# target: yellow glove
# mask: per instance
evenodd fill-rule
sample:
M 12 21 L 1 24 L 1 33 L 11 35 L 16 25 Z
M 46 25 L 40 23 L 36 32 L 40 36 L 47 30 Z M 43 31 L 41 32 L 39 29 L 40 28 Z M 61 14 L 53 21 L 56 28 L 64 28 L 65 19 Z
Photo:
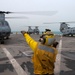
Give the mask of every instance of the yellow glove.
M 28 32 L 25 31 L 22 31 L 21 32 L 23 35 Z

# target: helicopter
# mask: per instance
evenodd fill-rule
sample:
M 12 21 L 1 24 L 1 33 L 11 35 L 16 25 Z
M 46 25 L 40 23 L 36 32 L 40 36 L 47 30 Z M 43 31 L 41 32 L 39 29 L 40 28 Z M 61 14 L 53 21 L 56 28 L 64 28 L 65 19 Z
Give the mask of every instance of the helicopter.
M 12 33 L 11 30 L 11 29 L 8 22 L 4 19 L 6 18 L 8 19 L 17 18 L 22 18 L 20 19 L 24 18 L 28 18 L 26 17 L 5 17 L 5 14 L 13 13 L 11 12 L 0 11 L 0 40 L 1 44 L 4 44 L 4 39 L 9 39 L 10 34 Z
M 28 18 L 26 17 L 5 17 L 5 14 L 10 14 L 14 13 L 21 14 L 26 14 L 39 15 L 45 15 L 50 16 L 56 14 L 56 11 L 41 11 L 27 12 L 12 12 L 6 11 L 8 12 L 2 11 L 0 11 L 0 38 L 1 44 L 4 44 L 4 39 L 6 39 L 4 38 L 9 39 L 9 37 L 11 33 L 11 29 L 9 25 L 8 21 L 4 20 L 7 18 L 9 19 L 14 18 L 22 18 L 20 19 L 24 18 Z M 38 27 L 35 27 L 34 32 L 39 34 L 39 32 Z M 30 27 L 29 26 L 29 28 L 30 28 Z M 30 33 L 30 30 L 29 31 Z
M 0 11 L 0 36 L 1 44 L 4 44 L 4 38 L 9 39 L 10 33 L 11 33 L 11 29 L 8 22 L 5 20 L 5 13 L 8 14 L 8 12 L 6 12 Z
M 44 31 L 42 30 L 41 30 L 37 27 L 43 27 L 41 28 L 46 27 L 48 26 L 39 25 L 41 26 L 37 25 L 39 26 L 34 25 L 36 26 L 22 26 L 24 27 L 28 27 L 28 31 L 27 29 L 28 34 L 37 34 L 38 35 L 42 33 Z
M 39 34 L 40 30 L 39 32 L 38 26 L 34 26 L 35 28 L 33 30 L 30 25 L 29 27 L 28 25 L 28 31 L 26 31 L 30 34 Z M 32 26 L 32 27 L 33 27 L 33 26 Z
M 74 36 L 75 34 L 75 27 L 68 27 L 68 24 L 64 22 L 62 24 L 61 22 L 60 29 L 60 30 L 63 34 L 63 36 Z
M 41 30 L 37 27 L 43 27 L 41 26 L 22 26 L 24 27 L 28 27 L 27 32 L 30 36 L 30 34 L 35 34 L 39 35 L 40 31 Z
M 70 21 L 68 22 L 57 22 L 45 23 L 43 24 L 49 24 L 56 23 L 60 23 L 60 32 L 61 32 L 63 36 L 72 36 L 72 38 L 75 34 L 75 27 L 69 27 L 69 24 L 66 23 L 75 23 L 75 21 Z

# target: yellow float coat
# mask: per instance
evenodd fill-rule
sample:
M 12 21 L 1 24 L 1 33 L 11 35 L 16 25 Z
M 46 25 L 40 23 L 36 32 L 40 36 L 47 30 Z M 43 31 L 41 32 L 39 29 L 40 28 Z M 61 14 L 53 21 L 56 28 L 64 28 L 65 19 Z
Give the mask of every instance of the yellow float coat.
M 48 46 L 41 44 L 30 37 L 29 34 L 25 33 L 24 36 L 26 40 L 26 41 L 30 47 L 33 51 L 34 53 L 32 59 L 34 67 L 34 74 L 42 74 L 40 75 L 44 74 L 48 74 L 47 73 L 51 74 L 54 73 L 54 64 L 56 57 L 57 53 L 57 49 L 53 47 L 49 46 Z

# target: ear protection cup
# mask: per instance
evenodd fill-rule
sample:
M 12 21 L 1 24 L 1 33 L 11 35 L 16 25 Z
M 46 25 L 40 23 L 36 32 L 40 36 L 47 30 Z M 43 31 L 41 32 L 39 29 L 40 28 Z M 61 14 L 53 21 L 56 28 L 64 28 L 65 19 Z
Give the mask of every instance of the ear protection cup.
M 39 42 L 41 42 L 43 37 L 44 36 L 40 36 Z
M 45 38 L 40 38 L 39 41 L 40 42 L 43 44 L 47 41 L 46 40 Z
M 43 44 L 45 44 L 46 40 L 45 38 L 41 38 L 44 39 L 40 42 Z

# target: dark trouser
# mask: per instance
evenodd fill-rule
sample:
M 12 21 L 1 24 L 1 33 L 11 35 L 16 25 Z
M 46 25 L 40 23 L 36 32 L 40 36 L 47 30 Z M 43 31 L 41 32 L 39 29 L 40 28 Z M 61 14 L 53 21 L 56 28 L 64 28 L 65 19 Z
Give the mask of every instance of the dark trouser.
M 44 75 L 55 75 L 53 74 L 41 74 Z M 34 74 L 37 75 L 42 75 L 40 74 Z
M 43 74 L 46 75 L 55 75 L 53 74 Z

